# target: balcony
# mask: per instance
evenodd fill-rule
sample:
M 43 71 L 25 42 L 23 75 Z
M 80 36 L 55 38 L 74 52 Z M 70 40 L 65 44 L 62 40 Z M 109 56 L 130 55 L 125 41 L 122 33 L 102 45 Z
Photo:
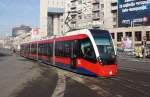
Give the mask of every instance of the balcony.
M 72 0 L 69 2 L 76 2 L 78 0 Z
M 74 24 L 77 22 L 77 18 L 72 18 L 71 23 Z
M 112 1 L 111 6 L 117 6 L 117 2 L 113 2 Z
M 93 2 L 91 3 L 95 4 L 99 4 L 101 2 L 98 0 L 93 0 Z
M 112 14 L 113 13 L 117 13 L 117 6 L 112 6 L 111 9 Z
M 76 4 L 74 3 L 72 3 L 70 9 L 71 7 L 71 11 L 72 10 L 76 9 Z
M 72 18 L 73 17 L 76 16 L 78 13 L 77 14 L 76 10 L 72 10 L 68 12 L 72 13 L 70 14 Z
M 93 15 L 93 20 L 99 20 L 100 19 L 100 15 Z
M 112 8 L 110 9 L 115 11 L 116 10 L 117 12 L 117 6 L 112 6 L 114 7 L 110 7 Z
M 99 12 L 101 10 L 99 9 L 94 9 L 94 7 L 92 11 L 95 12 Z
M 111 3 L 116 3 L 118 1 L 116 0 L 111 0 Z
M 93 7 L 92 11 L 95 12 L 96 11 L 100 11 L 100 8 L 98 4 L 97 6 L 93 6 Z
M 72 23 L 71 25 L 71 29 L 77 29 L 77 24 L 76 23 Z

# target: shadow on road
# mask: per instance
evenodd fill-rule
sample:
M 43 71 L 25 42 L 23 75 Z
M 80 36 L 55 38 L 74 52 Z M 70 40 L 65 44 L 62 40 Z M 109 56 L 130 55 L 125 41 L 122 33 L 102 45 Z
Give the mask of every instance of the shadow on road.
M 29 61 L 29 59 L 21 58 L 16 59 L 19 61 Z
M 10 56 L 12 55 L 8 54 L 0 53 L 0 57 Z
M 44 68 L 42 72 L 41 70 L 41 75 L 35 79 L 33 79 L 24 84 L 24 88 L 17 92 L 12 94 L 13 97 L 51 97 L 51 96 L 56 85 L 56 84 L 53 83 L 57 82 L 57 74 L 53 72 L 50 71 L 53 71 L 46 68 Z

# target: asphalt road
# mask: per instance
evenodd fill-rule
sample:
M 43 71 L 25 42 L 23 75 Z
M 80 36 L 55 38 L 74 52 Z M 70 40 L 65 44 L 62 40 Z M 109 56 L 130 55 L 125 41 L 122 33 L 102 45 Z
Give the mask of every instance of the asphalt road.
M 119 59 L 118 62 L 119 63 L 118 68 L 119 66 L 118 74 L 116 77 L 110 78 L 96 78 L 77 74 L 67 71 L 54 67 L 43 64 L 40 64 L 30 60 L 21 57 L 16 55 L 7 55 L 5 56 L 0 56 L 0 97 L 150 97 L 150 73 L 148 72 L 144 72 L 145 68 L 147 69 L 149 67 L 144 67 L 140 65 L 136 64 L 140 62 L 138 62 L 130 59 L 131 60 L 125 59 Z M 141 62 L 145 66 L 149 65 L 149 63 Z M 134 66 L 139 66 L 139 67 L 135 69 Z M 141 66 L 142 70 L 139 70 Z

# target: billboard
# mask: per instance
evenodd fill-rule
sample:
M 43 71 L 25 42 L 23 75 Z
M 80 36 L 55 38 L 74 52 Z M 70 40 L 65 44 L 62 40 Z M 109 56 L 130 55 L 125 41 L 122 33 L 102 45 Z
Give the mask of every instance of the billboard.
M 149 26 L 150 24 L 150 0 L 118 0 L 118 27 L 122 27 L 137 26 Z

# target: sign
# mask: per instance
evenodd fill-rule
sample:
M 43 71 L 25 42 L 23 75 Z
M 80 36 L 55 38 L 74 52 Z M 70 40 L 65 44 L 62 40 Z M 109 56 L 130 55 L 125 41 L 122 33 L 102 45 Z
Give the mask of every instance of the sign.
M 134 26 L 139 26 L 143 25 L 148 26 L 150 25 L 150 0 L 118 0 L 118 26 L 121 27 L 128 27 L 132 25 L 133 22 L 134 24 Z
M 38 28 L 33 28 L 31 31 L 31 39 L 33 40 L 37 40 L 41 39 L 40 33 L 40 29 Z

